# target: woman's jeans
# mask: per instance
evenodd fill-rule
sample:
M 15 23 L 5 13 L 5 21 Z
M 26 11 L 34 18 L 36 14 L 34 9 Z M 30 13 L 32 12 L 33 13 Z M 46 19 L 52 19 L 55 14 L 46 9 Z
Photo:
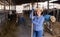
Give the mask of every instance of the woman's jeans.
M 39 30 L 41 31 L 34 31 L 33 33 L 33 37 L 43 37 L 43 30 Z

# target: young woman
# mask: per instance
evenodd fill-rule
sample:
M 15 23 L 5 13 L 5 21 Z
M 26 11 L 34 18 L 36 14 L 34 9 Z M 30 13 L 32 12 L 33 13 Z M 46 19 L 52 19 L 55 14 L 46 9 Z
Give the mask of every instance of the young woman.
M 43 28 L 44 30 L 43 26 L 44 18 L 42 14 L 43 9 L 39 8 L 38 7 L 35 11 L 37 12 L 34 12 L 34 10 L 31 10 L 36 14 L 38 15 L 33 16 L 33 20 L 32 17 L 32 12 L 30 15 L 31 20 L 32 18 L 33 28 L 33 37 L 43 37 Z

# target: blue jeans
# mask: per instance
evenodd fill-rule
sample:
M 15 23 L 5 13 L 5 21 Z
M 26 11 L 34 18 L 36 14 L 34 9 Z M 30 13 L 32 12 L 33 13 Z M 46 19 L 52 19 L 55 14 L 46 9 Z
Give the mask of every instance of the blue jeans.
M 33 37 L 43 37 L 43 30 L 39 30 L 41 31 L 33 31 Z

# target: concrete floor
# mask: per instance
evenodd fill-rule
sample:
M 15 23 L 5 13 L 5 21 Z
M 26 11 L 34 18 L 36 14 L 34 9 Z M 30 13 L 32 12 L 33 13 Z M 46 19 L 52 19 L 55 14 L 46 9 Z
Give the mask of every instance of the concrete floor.
M 15 33 L 16 35 L 16 37 L 30 37 L 30 28 L 28 27 L 22 26 L 24 25 L 19 25 L 21 26 L 18 26 Z
M 52 35 L 46 32 L 45 32 L 43 37 L 54 37 Z
M 17 31 L 15 33 L 17 37 L 32 37 L 30 36 L 31 34 L 31 29 L 22 25 L 21 25 L 17 27 Z M 46 32 L 45 32 L 43 37 L 54 37 L 52 35 Z

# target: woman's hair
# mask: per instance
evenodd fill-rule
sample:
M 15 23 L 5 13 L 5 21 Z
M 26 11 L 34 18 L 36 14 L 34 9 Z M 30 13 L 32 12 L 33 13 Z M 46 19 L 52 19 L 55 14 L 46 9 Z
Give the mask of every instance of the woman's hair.
M 37 14 L 35 10 L 33 13 L 34 16 L 37 16 Z M 40 14 L 43 15 L 43 12 Z
M 36 11 L 39 10 L 42 12 L 41 15 L 43 14 L 43 9 L 41 8 L 36 8 L 34 12 L 33 13 L 34 16 L 38 16 L 37 15 Z
M 35 11 L 40 10 L 42 12 L 43 12 L 43 8 L 36 8 Z

